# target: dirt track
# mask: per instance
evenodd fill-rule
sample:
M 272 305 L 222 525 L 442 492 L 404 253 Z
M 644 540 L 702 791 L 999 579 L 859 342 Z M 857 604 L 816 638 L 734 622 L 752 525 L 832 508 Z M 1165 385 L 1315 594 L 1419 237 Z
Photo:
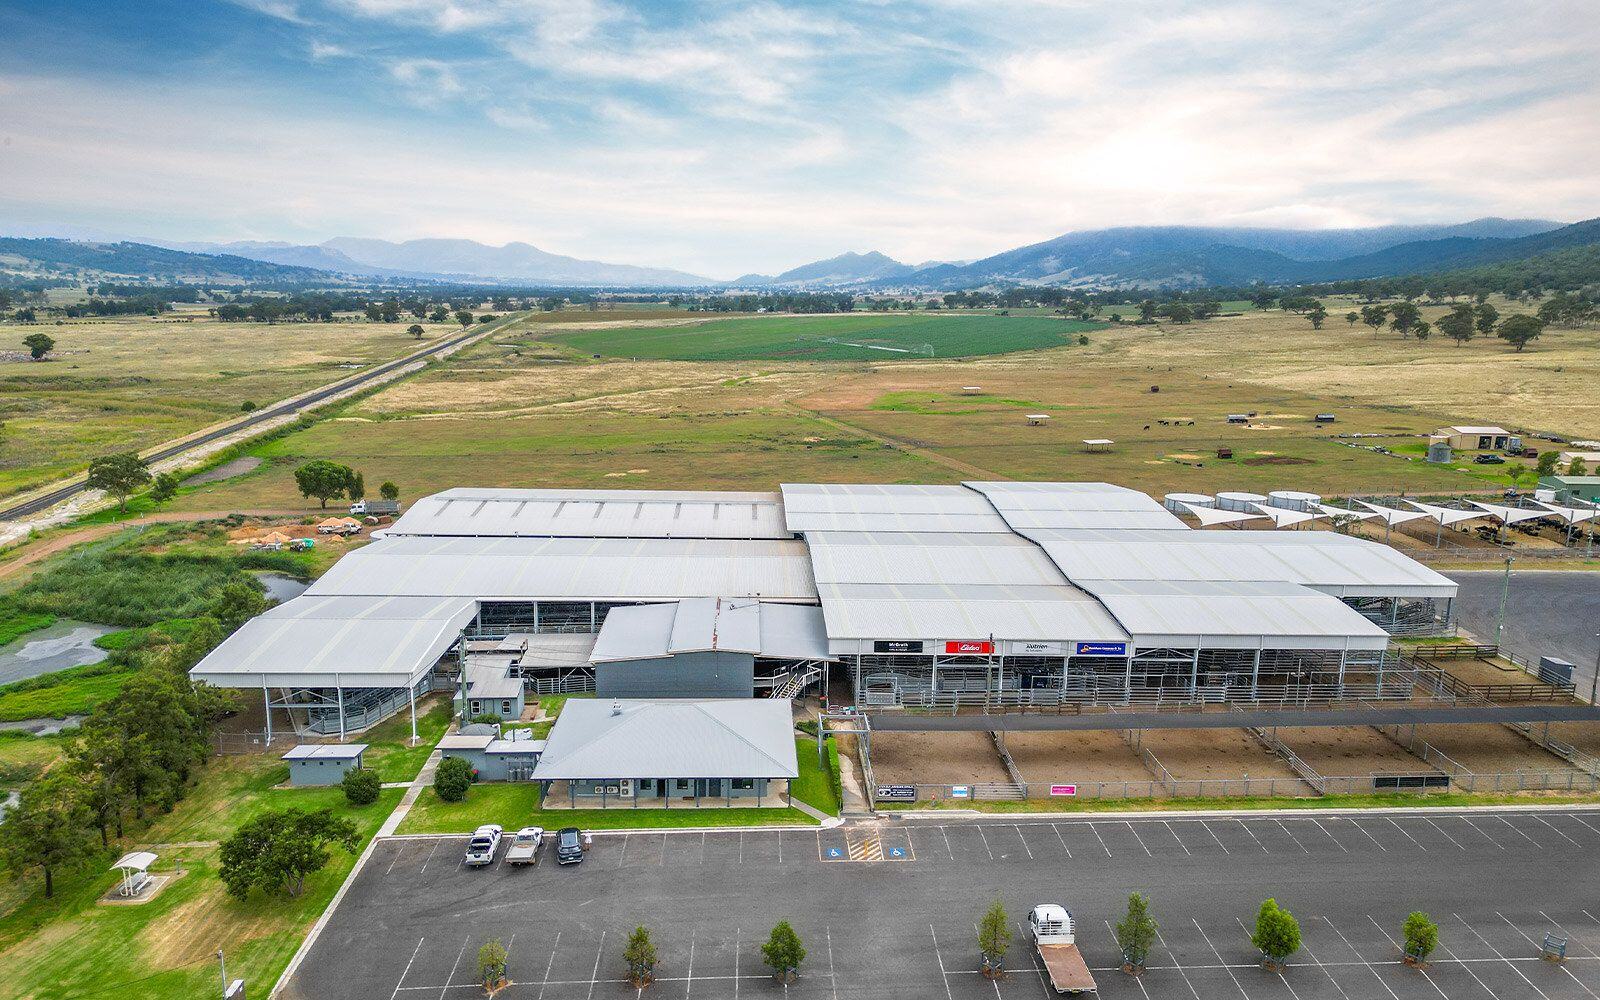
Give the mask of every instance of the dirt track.
M 51 556 L 78 544 L 108 536 L 129 526 L 158 523 L 172 523 L 221 519 L 237 514 L 256 517 L 305 516 L 306 510 L 243 510 L 238 511 L 182 512 L 166 512 L 139 516 L 108 524 L 99 524 L 71 530 L 20 546 L 0 554 L 0 578 L 11 576 Z

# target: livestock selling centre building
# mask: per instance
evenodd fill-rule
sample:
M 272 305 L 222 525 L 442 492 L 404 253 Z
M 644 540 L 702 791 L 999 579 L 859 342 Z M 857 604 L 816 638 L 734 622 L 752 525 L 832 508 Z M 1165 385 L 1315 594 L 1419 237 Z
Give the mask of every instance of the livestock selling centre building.
M 1108 704 L 1250 701 L 1289 693 L 1384 697 L 1410 683 L 1398 677 L 1384 622 L 1445 624 L 1456 584 L 1387 546 L 1329 530 L 1195 530 L 1143 493 L 1104 483 L 969 483 L 958 485 L 785 485 L 776 493 L 455 488 L 423 499 L 368 545 L 344 556 L 303 594 L 245 624 L 191 671 L 197 681 L 261 691 L 269 715 L 301 732 L 344 736 L 409 706 L 430 689 L 454 690 L 511 724 L 524 706 L 516 695 L 591 690 L 607 699 L 791 697 L 812 689 L 836 704 L 882 707 L 961 703 Z M 681 778 L 634 771 L 592 778 Z M 555 734 L 539 768 L 559 759 Z

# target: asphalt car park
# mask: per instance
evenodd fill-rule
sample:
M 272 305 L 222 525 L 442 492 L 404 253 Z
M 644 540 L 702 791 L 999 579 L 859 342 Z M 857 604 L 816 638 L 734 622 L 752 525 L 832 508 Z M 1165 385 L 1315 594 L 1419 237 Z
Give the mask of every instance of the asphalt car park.
M 634 925 L 649 926 L 662 957 L 652 996 L 733 998 L 782 993 L 761 964 L 759 946 L 779 918 L 792 922 L 808 949 L 800 980 L 786 990 L 794 996 L 960 998 L 1050 996 L 1021 921 L 1035 902 L 1062 902 L 1078 917 L 1079 942 L 1105 997 L 1144 1000 L 1422 1000 L 1441 997 L 1492 1000 L 1600 1000 L 1600 810 L 1561 810 L 1140 817 L 882 822 L 827 830 L 656 832 L 597 835 L 582 866 L 466 869 L 459 865 L 465 838 L 402 838 L 380 842 L 284 994 L 298 999 L 474 996 L 477 947 L 496 936 L 507 946 L 512 985 L 499 996 L 568 1000 L 633 995 L 623 976 L 622 946 Z M 1257 905 L 1271 894 L 1300 919 L 1305 944 L 1282 976 L 1261 970 L 1247 934 Z M 1125 977 L 1110 929 L 1134 889 L 1148 893 L 1162 931 L 1143 978 Z M 997 894 L 1017 923 L 1006 978 L 993 982 L 978 975 L 974 922 Z M 1441 947 L 1425 970 L 1400 963 L 1399 924 L 1411 909 L 1427 909 L 1441 925 Z M 1568 936 L 1568 959 L 1560 965 L 1538 957 L 1547 931 Z

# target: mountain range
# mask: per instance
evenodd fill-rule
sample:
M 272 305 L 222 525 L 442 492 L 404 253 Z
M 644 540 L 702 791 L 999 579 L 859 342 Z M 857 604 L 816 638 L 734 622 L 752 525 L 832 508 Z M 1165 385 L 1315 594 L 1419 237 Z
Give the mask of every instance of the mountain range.
M 606 263 L 550 253 L 521 241 L 495 247 L 464 239 L 422 239 L 399 242 L 342 236 L 313 246 L 279 242 L 185 243 L 93 242 L 44 239 L 0 239 L 0 252 L 50 271 L 88 270 L 136 276 L 238 277 L 247 280 L 308 281 L 356 278 L 618 288 L 717 288 L 863 292 L 897 290 L 941 291 L 1023 284 L 1099 287 L 1187 287 L 1311 283 L 1413 274 L 1484 265 L 1600 243 L 1600 219 L 1566 225 L 1548 220 L 1484 218 L 1461 224 L 1326 230 L 1183 226 L 1125 227 L 1074 232 L 972 261 L 905 264 L 877 251 L 845 253 L 771 275 L 747 274 L 726 283 L 673 269 Z

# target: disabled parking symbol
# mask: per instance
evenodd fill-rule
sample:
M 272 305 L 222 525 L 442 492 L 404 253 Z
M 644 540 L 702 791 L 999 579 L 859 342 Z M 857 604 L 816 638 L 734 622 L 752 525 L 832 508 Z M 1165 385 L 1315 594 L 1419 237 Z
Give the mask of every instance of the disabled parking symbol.
M 904 859 L 907 855 L 906 848 L 898 846 L 888 847 L 886 853 L 888 858 L 893 859 Z
M 845 857 L 844 848 L 833 846 L 825 848 L 825 856 L 829 859 L 837 860 Z

